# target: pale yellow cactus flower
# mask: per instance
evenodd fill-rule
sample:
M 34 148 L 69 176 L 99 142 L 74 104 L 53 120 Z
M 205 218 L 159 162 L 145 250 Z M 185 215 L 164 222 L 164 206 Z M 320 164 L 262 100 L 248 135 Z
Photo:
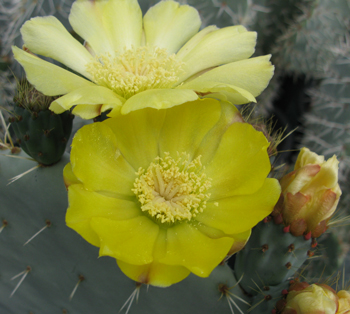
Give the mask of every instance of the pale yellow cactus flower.
M 67 225 L 76 231 L 90 243 L 100 248 L 99 255 L 114 257 L 122 271 L 136 282 L 165 287 L 183 280 L 191 273 L 205 278 L 229 255 L 241 249 L 250 236 L 251 228 L 271 213 L 281 191 L 278 181 L 268 177 L 271 167 L 267 150 L 269 143 L 263 134 L 244 121 L 236 108 L 230 104 L 212 99 L 203 99 L 162 110 L 146 108 L 85 126 L 78 131 L 73 140 L 70 161 L 64 171 L 64 180 L 68 190 L 69 206 L 66 217 Z
M 23 25 L 21 32 L 24 43 L 23 50 L 13 46 L 14 58 L 24 67 L 28 79 L 39 91 L 50 96 L 62 96 L 52 103 L 50 109 L 59 114 L 75 106 L 73 113 L 87 119 L 95 117 L 105 111 L 112 110 L 111 117 L 142 108 L 149 107 L 160 109 L 167 108 L 203 97 L 212 97 L 238 104 L 252 102 L 266 87 L 273 74 L 274 68 L 269 61 L 270 55 L 248 59 L 254 53 L 257 35 L 242 26 L 233 26 L 219 29 L 215 26 L 208 26 L 200 31 L 201 20 L 195 8 L 172 1 L 163 1 L 150 8 L 143 18 L 138 0 L 111 0 L 89 1 L 74 1 L 69 17 L 69 21 L 74 31 L 85 40 L 84 45 L 75 39 L 54 16 L 32 18 Z M 43 60 L 39 56 L 51 57 L 72 71 Z

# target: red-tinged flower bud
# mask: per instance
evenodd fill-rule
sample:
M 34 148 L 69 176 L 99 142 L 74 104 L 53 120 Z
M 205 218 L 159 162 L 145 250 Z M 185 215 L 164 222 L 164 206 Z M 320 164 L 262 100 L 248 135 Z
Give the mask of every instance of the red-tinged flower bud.
M 291 284 L 289 288 L 289 291 L 301 291 L 310 286 L 307 282 L 302 282 L 296 281 L 292 283 Z
M 280 181 L 282 189 L 281 197 L 274 210 L 273 215 L 283 214 L 282 215 L 285 226 L 290 225 L 290 231 L 293 235 L 298 236 L 311 232 L 312 237 L 319 237 L 327 228 L 327 222 L 336 209 L 341 193 L 338 182 L 338 159 L 334 156 L 325 161 L 324 156 L 320 156 L 306 148 L 302 148 L 297 160 L 293 171 L 283 177 Z
M 286 305 L 282 313 L 283 314 L 292 314 L 290 313 L 299 314 L 338 314 L 338 300 L 339 298 L 334 290 L 330 287 L 326 285 L 320 284 L 321 285 L 314 284 L 310 285 L 306 283 L 297 283 L 300 285 L 295 285 L 295 288 L 291 287 L 286 300 Z
M 338 314 L 350 314 L 350 295 L 349 291 L 342 290 L 338 292 L 337 295 L 339 298 L 339 304 L 338 311 L 335 313 Z

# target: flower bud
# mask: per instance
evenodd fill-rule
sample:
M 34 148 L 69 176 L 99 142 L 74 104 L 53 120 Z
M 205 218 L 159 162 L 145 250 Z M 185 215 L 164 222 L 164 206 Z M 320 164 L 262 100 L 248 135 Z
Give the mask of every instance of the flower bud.
M 298 289 L 294 290 L 291 288 L 288 294 L 285 307 L 282 314 L 338 314 L 337 310 L 338 308 L 338 297 L 335 291 L 330 287 L 326 285 L 322 285 L 311 284 L 313 285 L 308 285 L 303 289 Z
M 338 292 L 337 295 L 339 299 L 339 304 L 338 311 L 335 313 L 338 314 L 349 314 L 350 312 L 350 294 L 348 291 L 342 290 Z
M 326 230 L 328 221 L 336 209 L 341 193 L 338 182 L 338 161 L 335 155 L 326 161 L 324 160 L 324 156 L 317 155 L 306 148 L 302 148 L 294 167 L 294 171 L 284 176 L 280 181 L 282 189 L 281 198 L 275 208 L 273 216 L 282 215 L 284 224 L 290 227 L 291 233 L 297 236 L 311 232 L 313 237 L 318 237 Z

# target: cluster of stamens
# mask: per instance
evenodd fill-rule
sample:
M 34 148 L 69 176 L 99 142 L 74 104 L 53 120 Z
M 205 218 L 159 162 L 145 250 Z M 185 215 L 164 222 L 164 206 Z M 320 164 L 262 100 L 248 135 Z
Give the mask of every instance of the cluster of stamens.
M 126 99 L 140 92 L 150 89 L 155 89 L 170 88 L 179 80 L 179 76 L 183 71 L 183 62 L 179 61 L 174 54 L 168 55 L 166 49 L 157 47 L 151 48 L 147 46 L 142 47 L 127 49 L 122 53 L 115 52 L 115 57 L 109 54 L 96 57 L 96 60 L 87 65 L 88 72 L 93 76 L 93 80 L 98 84 L 109 88 Z
M 167 222 L 172 223 L 185 219 L 190 220 L 205 209 L 206 203 L 210 196 L 209 190 L 211 186 L 211 179 L 206 176 L 203 172 L 204 168 L 201 163 L 200 156 L 191 161 L 189 156 L 185 153 L 179 154 L 176 160 L 171 157 L 169 153 L 166 153 L 164 158 L 157 157 L 150 165 L 147 170 L 140 168 L 136 174 L 140 177 L 135 179 L 133 192 L 136 194 L 141 205 L 141 210 L 163 223 Z

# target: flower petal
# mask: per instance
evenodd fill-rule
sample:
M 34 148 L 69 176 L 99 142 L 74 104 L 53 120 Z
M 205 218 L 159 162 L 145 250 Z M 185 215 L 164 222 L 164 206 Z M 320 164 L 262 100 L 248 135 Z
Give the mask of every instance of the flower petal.
M 207 164 L 212 160 L 216 153 L 221 142 L 222 137 L 230 126 L 235 123 L 243 123 L 244 121 L 238 109 L 230 103 L 225 101 L 220 101 L 221 109 L 221 113 L 220 118 L 217 122 L 215 126 L 207 133 L 203 139 L 202 143 L 196 148 L 196 152 L 194 158 L 201 156 L 201 161 L 203 165 Z
M 207 277 L 211 272 L 224 258 L 229 251 L 233 243 L 233 239 L 228 237 L 213 239 L 205 235 L 194 227 L 187 223 L 181 223 L 167 230 L 167 239 L 166 256 L 160 259 L 159 262 L 171 265 L 181 265 L 187 268 L 192 272 L 201 277 Z
M 253 227 L 260 221 L 271 213 L 280 195 L 280 185 L 276 179 L 267 178 L 261 188 L 253 194 L 233 196 L 216 201 L 209 201 L 204 211 L 196 216 L 196 220 L 209 226 L 210 227 L 219 229 L 228 234 L 236 234 L 245 232 Z
M 56 17 L 52 16 L 48 16 L 44 17 L 39 17 L 33 18 L 25 23 L 22 27 L 21 30 L 22 37 L 26 47 L 34 53 L 54 59 L 90 79 L 91 79 L 91 75 L 86 70 L 86 64 L 93 60 L 92 56 L 85 47 L 81 44 L 70 34 Z
M 72 145 L 71 156 L 71 162 L 73 171 L 76 177 L 83 183 L 85 188 L 109 194 L 115 197 L 127 199 L 133 199 L 134 195 L 132 191 L 134 179 L 136 178 L 135 171 L 126 161 L 120 152 L 115 135 L 110 128 L 103 123 L 95 123 L 83 127 L 76 134 Z
M 22 65 L 25 70 L 27 78 L 35 87 L 38 90 L 44 94 L 49 96 L 53 96 L 65 94 L 75 90 L 79 88 L 86 87 L 90 88 L 96 85 L 95 84 L 87 80 L 57 66 L 49 62 L 45 61 L 14 46 L 12 48 L 15 59 Z
M 176 106 L 167 110 L 159 141 L 159 149 L 160 153 L 169 152 L 171 156 L 176 156 L 179 151 L 179 153 L 186 152 L 192 159 L 194 153 L 205 136 L 219 120 L 221 113 L 221 107 L 219 102 L 213 99 L 206 99 L 204 100 L 198 100 L 186 104 L 182 106 Z
M 64 168 L 63 173 L 64 183 L 67 189 L 68 189 L 69 186 L 75 184 L 81 184 L 81 181 L 78 180 L 74 174 L 72 170 L 72 168 L 71 163 L 68 163 Z
M 126 263 L 120 260 L 117 260 L 118 265 L 124 274 L 130 278 L 138 282 L 146 284 L 150 284 L 154 286 L 163 287 L 167 287 L 171 285 L 179 282 L 186 278 L 190 274 L 189 270 L 182 266 L 165 265 L 165 264 L 154 262 L 144 265 L 134 265 Z
M 147 90 L 143 92 L 137 94 L 127 100 L 123 106 L 121 110 L 121 114 L 127 114 L 132 111 L 137 110 L 144 108 L 166 109 L 175 106 L 182 104 L 186 102 L 193 101 L 198 99 L 198 95 L 194 91 L 187 89 L 154 89 L 152 90 Z
M 190 53 L 195 49 L 198 44 L 205 38 L 207 34 L 211 33 L 219 29 L 216 25 L 211 25 L 206 27 L 196 34 L 188 41 L 185 44 L 176 54 L 177 59 L 182 60 Z
M 250 229 L 246 231 L 238 234 L 234 234 L 230 236 L 234 239 L 234 242 L 229 252 L 228 251 L 228 255 L 232 255 L 243 249 L 250 237 L 251 233 L 251 229 Z
M 91 226 L 100 238 L 100 256 L 111 256 L 127 263 L 132 263 L 137 265 L 150 264 L 153 260 L 153 248 L 159 232 L 159 226 L 145 216 L 140 216 L 132 219 L 119 221 L 95 217 L 91 219 Z
M 111 37 L 110 29 L 106 28 L 103 22 L 103 11 L 108 2 L 104 1 L 75 1 L 72 5 L 69 17 L 69 21 L 74 31 L 86 41 L 92 49 L 95 54 L 100 55 L 106 53 L 113 55 L 115 51 Z
M 84 119 L 91 119 L 96 117 L 100 115 L 102 111 L 101 110 L 102 105 L 77 105 L 72 111 L 73 114 L 77 116 L 79 116 Z M 60 109 L 62 108 L 61 106 Z
M 146 43 L 151 46 L 156 46 L 162 48 L 166 48 L 169 54 L 177 52 L 191 37 L 197 33 L 201 25 L 201 21 L 197 10 L 187 5 L 181 5 L 174 1 L 162 1 L 150 8 L 144 16 L 144 26 L 146 39 Z
M 114 56 L 116 49 L 120 52 L 124 50 L 124 48 L 129 49 L 133 47 L 139 47 L 142 35 L 142 13 L 137 0 L 122 0 L 114 1 L 78 1 L 73 4 L 69 20 L 73 28 L 80 36 L 86 40 L 97 55 L 109 53 Z
M 258 190 L 263 184 L 265 179 L 270 171 L 271 166 L 267 152 L 267 148 L 269 144 L 262 132 L 256 131 L 250 124 L 244 123 L 235 123 L 231 125 L 223 136 L 215 154 L 211 160 L 204 164 L 206 168 L 205 172 L 208 177 L 212 178 L 211 200 L 215 200 L 235 195 L 247 194 L 251 194 Z M 203 143 L 209 145 L 211 143 Z
M 140 215 L 140 210 L 136 202 L 119 199 L 107 196 L 91 191 L 85 189 L 82 184 L 74 184 L 69 187 L 68 195 L 69 201 L 69 207 L 66 214 L 66 224 L 77 232 L 86 240 L 90 243 L 96 246 L 100 246 L 100 241 L 95 231 L 91 228 L 90 223 L 91 219 L 97 217 L 101 217 L 116 220 L 123 220 L 132 219 Z
M 243 26 L 239 25 L 240 26 L 233 26 L 213 31 L 208 33 L 198 41 L 195 36 L 201 36 L 200 33 L 206 30 L 206 28 L 192 38 L 189 42 L 184 45 L 176 56 L 185 63 L 185 73 L 180 78 L 180 82 L 203 70 L 213 67 L 248 58 L 254 53 L 255 49 L 257 33 L 253 32 L 248 32 Z M 190 41 L 197 41 L 195 47 Z
M 135 170 L 136 172 L 140 167 L 147 169 L 155 157 L 159 156 L 158 143 L 159 133 L 164 120 L 165 110 L 155 110 L 147 107 L 146 109 L 134 111 L 126 115 L 121 115 L 118 117 L 105 120 L 103 123 L 111 128 L 116 137 L 119 149 L 122 155 Z
M 70 109 L 70 108 L 78 104 L 78 107 L 85 106 L 72 112 L 74 113 L 85 119 L 93 118 L 101 114 L 101 105 L 104 104 L 108 105 L 112 107 L 117 107 L 121 108 L 123 103 L 124 99 L 119 96 L 109 89 L 104 87 L 94 85 L 96 86 L 83 87 L 75 90 L 55 100 L 50 106 L 50 110 L 51 110 L 58 114 Z
M 255 97 L 259 95 L 267 86 L 270 80 L 273 75 L 274 69 L 270 62 L 270 55 L 269 55 L 233 62 L 213 69 L 194 79 L 182 85 L 180 88 L 191 89 L 194 84 L 198 86 L 207 82 L 212 82 L 221 83 L 226 85 L 230 85 L 241 88 L 249 92 Z
M 231 85 L 218 82 L 207 81 L 203 82 L 199 82 L 196 80 L 192 81 L 176 88 L 179 89 L 186 88 L 186 89 L 190 88 L 199 93 L 204 94 L 206 98 L 211 98 L 225 100 L 237 105 L 244 104 L 251 102 L 256 102 L 255 97 L 248 91 L 236 86 Z
M 220 230 L 212 227 L 210 227 L 202 223 L 199 223 L 195 225 L 197 229 L 205 235 L 211 238 L 216 239 L 224 237 L 229 237 L 233 239 L 234 241 L 227 255 L 231 255 L 237 252 L 243 248 L 247 242 L 251 234 L 251 229 L 248 230 L 244 232 L 236 234 L 227 234 Z

